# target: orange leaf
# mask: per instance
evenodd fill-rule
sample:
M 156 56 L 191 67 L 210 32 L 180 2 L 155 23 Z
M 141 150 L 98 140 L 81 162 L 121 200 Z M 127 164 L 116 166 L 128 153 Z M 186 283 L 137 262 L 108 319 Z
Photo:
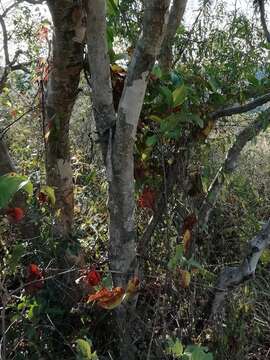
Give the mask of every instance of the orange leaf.
M 139 286 L 140 282 L 138 277 L 134 277 L 134 278 L 129 280 L 126 291 L 125 298 L 128 298 L 132 296 L 138 292 L 139 288 Z
M 116 287 L 111 290 L 104 288 L 100 290 L 94 294 L 89 296 L 87 302 L 97 301 L 97 304 L 101 307 L 107 309 L 112 309 L 118 306 L 122 301 L 125 293 L 124 289 L 120 287 Z
M 183 235 L 183 241 L 184 249 L 184 253 L 186 254 L 189 248 L 192 236 L 191 231 L 188 229 L 186 229 Z
M 214 126 L 214 122 L 213 120 L 209 120 L 205 128 L 203 128 L 201 132 L 205 137 L 206 138 L 207 138 Z
M 190 286 L 189 285 L 191 280 L 191 275 L 189 271 L 185 270 L 180 270 L 181 280 L 180 279 L 180 284 L 182 288 L 186 288 Z

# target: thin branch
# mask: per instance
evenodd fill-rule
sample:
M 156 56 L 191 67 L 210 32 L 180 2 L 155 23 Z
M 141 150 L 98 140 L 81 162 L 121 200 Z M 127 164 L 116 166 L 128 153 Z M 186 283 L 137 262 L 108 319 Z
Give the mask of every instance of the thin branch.
M 174 67 L 181 58 L 186 48 L 190 41 L 191 37 L 195 30 L 195 26 L 196 26 L 202 14 L 205 7 L 211 0 L 206 0 L 199 10 L 197 16 L 194 21 L 192 25 L 191 29 L 188 34 L 186 39 L 181 46 L 176 58 L 173 63 L 172 67 Z
M 31 108 L 29 109 L 17 118 L 12 122 L 5 127 L 5 128 L 0 131 L 0 140 L 2 140 L 4 136 L 11 127 L 25 116 L 34 110 L 35 110 L 35 108 Z
M 269 126 L 270 120 L 270 106 L 268 109 L 259 114 L 256 120 L 254 121 L 238 134 L 234 143 L 228 152 L 225 160 L 223 164 L 218 171 L 213 181 L 208 190 L 208 192 L 199 212 L 199 222 L 200 226 L 204 226 L 208 222 L 209 216 L 211 212 L 214 207 L 221 189 L 222 189 L 225 180 L 235 169 L 237 165 L 241 152 L 247 143 L 256 137 L 261 131 Z
M 7 14 L 9 12 L 15 7 L 24 2 L 31 3 L 29 4 L 37 5 L 41 4 L 45 2 L 45 0 L 18 0 L 16 1 L 6 8 L 2 14 L 2 15 L 4 18 Z
M 260 14 L 261 22 L 263 29 L 264 33 L 268 43 L 270 43 L 270 33 L 268 29 L 266 20 L 265 11 L 265 7 L 264 0 L 257 0 L 256 2 L 259 8 Z
M 3 43 L 4 55 L 5 61 L 5 65 L 6 67 L 10 65 L 9 53 L 8 44 L 8 35 L 6 25 L 4 19 L 4 18 L 1 14 L 0 16 L 0 24 L 2 28 Z
M 207 115 L 207 117 L 213 120 L 216 120 L 222 117 L 231 116 L 233 115 L 245 113 L 265 104 L 270 101 L 270 93 L 268 93 L 264 95 L 254 99 L 254 100 L 243 105 L 233 105 L 233 106 L 221 109 Z

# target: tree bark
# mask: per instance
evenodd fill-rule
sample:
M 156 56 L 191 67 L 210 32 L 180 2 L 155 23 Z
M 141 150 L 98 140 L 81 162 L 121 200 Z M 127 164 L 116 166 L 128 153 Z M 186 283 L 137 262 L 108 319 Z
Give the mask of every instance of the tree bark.
M 250 241 L 248 245 L 247 254 L 240 265 L 235 267 L 227 267 L 223 269 L 219 277 L 216 288 L 214 299 L 212 305 L 212 309 L 211 316 L 212 320 L 218 317 L 222 312 L 222 306 L 227 295 L 231 291 L 245 281 L 249 279 L 255 275 L 256 268 L 259 260 L 263 252 L 270 244 L 270 220 L 263 226 L 261 231 Z
M 101 1 L 87 0 L 87 39 L 90 70 L 92 75 L 91 80 L 95 118 L 105 161 L 109 186 L 110 239 L 109 244 L 109 252 L 110 268 L 113 272 L 114 285 L 125 288 L 129 278 L 133 277 L 137 270 L 138 265 L 136 255 L 136 235 L 134 219 L 135 204 L 134 193 L 134 161 L 133 157 L 134 145 L 139 117 L 142 107 L 148 80 L 148 76 L 153 66 L 160 49 L 166 26 L 167 15 L 170 1 L 166 0 L 148 0 L 144 11 L 143 32 L 139 40 L 129 66 L 124 88 L 118 107 L 117 114 L 114 113 L 109 63 L 107 52 L 106 27 L 106 0 Z M 118 313 L 118 328 L 120 336 L 120 358 L 133 360 L 136 356 L 131 340 L 130 312 L 128 308 L 120 307 Z
M 16 172 L 15 167 L 11 159 L 9 154 L 8 149 L 5 143 L 1 138 L 0 140 L 0 176 L 10 172 Z
M 83 65 L 83 37 L 84 32 L 83 17 L 83 9 L 74 4 L 73 0 L 49 0 L 48 4 L 52 17 L 54 27 L 53 42 L 53 52 L 49 77 L 46 94 L 45 107 L 46 119 L 47 127 L 50 131 L 46 148 L 46 161 L 47 183 L 54 188 L 56 197 L 56 207 L 55 205 L 56 223 L 55 230 L 60 237 L 67 238 L 71 232 L 73 220 L 74 201 L 72 171 L 70 161 L 69 130 L 69 124 L 72 111 L 77 95 L 80 76 Z
M 172 50 L 173 42 L 176 32 L 182 20 L 187 4 L 187 0 L 174 0 L 171 6 L 169 17 L 168 24 L 165 35 L 163 40 L 159 57 L 159 63 L 161 68 L 164 73 L 167 73 L 171 68 L 173 60 L 173 54 Z

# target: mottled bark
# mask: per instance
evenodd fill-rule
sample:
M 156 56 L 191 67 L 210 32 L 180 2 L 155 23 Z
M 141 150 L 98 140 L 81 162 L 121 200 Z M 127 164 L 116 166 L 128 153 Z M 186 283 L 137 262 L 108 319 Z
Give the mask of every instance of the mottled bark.
M 54 29 L 53 38 L 53 53 L 51 61 L 51 68 L 47 88 L 45 106 L 47 127 L 50 131 L 46 148 L 46 161 L 47 183 L 54 188 L 56 197 L 56 205 L 55 209 L 56 217 L 56 231 L 59 236 L 66 237 L 70 234 L 72 228 L 74 201 L 72 171 L 70 163 L 69 130 L 69 123 L 74 103 L 76 99 L 83 62 L 83 35 L 84 29 L 83 20 L 83 9 L 81 9 L 71 0 L 61 0 L 55 1 L 49 0 L 48 4 L 52 17 Z
M 91 81 L 93 93 L 93 101 L 96 121 L 104 156 L 109 184 L 110 239 L 109 244 L 109 252 L 110 268 L 113 272 L 114 286 L 126 287 L 128 279 L 133 276 L 137 269 L 136 246 L 136 235 L 134 219 L 135 202 L 134 195 L 134 161 L 133 157 L 134 145 L 139 117 L 143 103 L 149 74 L 153 66 L 160 48 L 166 26 L 167 13 L 170 1 L 166 0 L 149 0 L 145 7 L 144 13 L 143 32 L 138 42 L 129 66 L 124 88 L 119 104 L 117 114 L 113 111 L 113 102 L 106 37 L 105 0 L 101 1 L 88 0 L 87 13 L 87 40 L 89 55 L 89 63 L 92 76 Z M 120 307 L 118 314 L 118 320 L 121 342 L 119 346 L 121 359 L 134 359 L 136 355 L 130 340 L 131 334 L 131 327 L 127 325 L 130 314 L 126 308 Z
M 159 63 L 162 70 L 165 73 L 169 71 L 172 65 L 173 59 L 173 52 L 172 48 L 175 35 L 178 28 L 182 20 L 187 4 L 187 0 L 173 0 L 170 11 L 167 29 L 163 40 L 159 57 Z
M 109 253 L 111 269 L 118 271 L 114 277 L 115 285 L 125 286 L 128 279 L 134 272 L 136 268 L 136 242 L 134 218 L 134 211 L 135 207 L 134 196 L 133 157 L 133 150 L 139 116 L 142 107 L 149 75 L 160 48 L 166 26 L 166 19 L 169 1 L 152 0 L 147 2 L 144 14 L 143 32 L 136 47 L 128 72 L 122 96 L 118 107 L 117 120 L 113 108 L 112 94 L 109 70 L 109 62 L 107 54 L 105 14 L 105 2 L 88 1 L 88 18 L 87 40 L 89 51 L 89 62 L 92 75 L 91 80 L 95 113 L 95 118 L 103 144 L 105 139 L 106 149 L 105 154 L 107 171 L 109 183 L 110 238 L 110 246 Z
M 109 201 L 110 215 L 110 255 L 111 267 L 123 273 L 115 277 L 116 283 L 120 285 L 126 283 L 127 279 L 137 269 L 136 248 L 136 234 L 134 220 L 135 201 L 134 198 L 134 164 L 133 153 L 138 121 L 142 106 L 148 81 L 148 76 L 153 66 L 159 51 L 166 27 L 166 23 L 169 5 L 169 1 L 162 1 L 155 0 L 147 2 L 144 14 L 143 29 L 143 33 L 137 44 L 131 63 L 129 67 L 124 89 L 119 105 L 118 112 L 118 117 L 112 145 L 112 172 L 113 176 L 110 185 L 110 197 Z

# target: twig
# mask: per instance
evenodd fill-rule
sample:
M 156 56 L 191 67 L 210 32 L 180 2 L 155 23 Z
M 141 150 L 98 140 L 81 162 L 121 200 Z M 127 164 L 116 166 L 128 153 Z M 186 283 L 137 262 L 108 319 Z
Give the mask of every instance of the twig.
M 33 107 L 29 109 L 24 113 L 12 122 L 6 126 L 3 130 L 0 131 L 0 139 L 2 140 L 4 136 L 11 127 L 25 116 L 36 109 L 36 107 Z

